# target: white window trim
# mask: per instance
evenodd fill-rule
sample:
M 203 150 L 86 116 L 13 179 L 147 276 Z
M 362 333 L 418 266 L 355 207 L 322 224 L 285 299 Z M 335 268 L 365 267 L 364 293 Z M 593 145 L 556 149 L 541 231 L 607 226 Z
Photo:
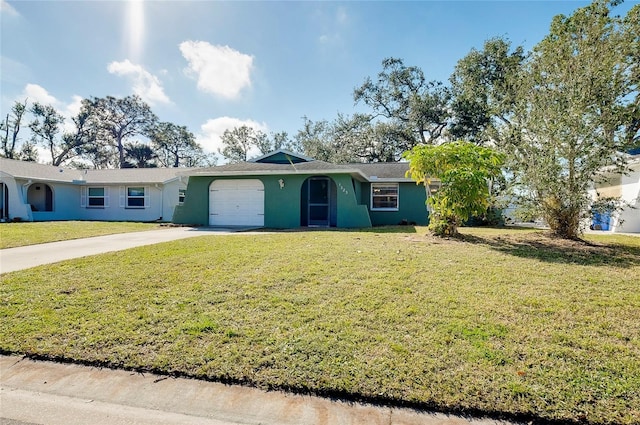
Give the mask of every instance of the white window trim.
M 144 209 L 150 207 L 150 187 L 148 186 L 130 185 L 132 186 L 120 186 L 120 207 L 127 209 Z M 130 197 L 133 198 L 143 198 L 144 202 L 143 206 L 128 206 L 128 199 L 130 198 L 128 195 L 128 188 L 139 188 L 142 187 L 144 191 L 144 197 Z
M 90 186 L 86 187 L 81 187 L 81 207 L 92 209 L 100 209 L 109 207 L 109 188 L 106 186 Z M 93 188 L 97 188 L 102 189 L 104 194 L 102 197 L 104 201 L 103 205 L 99 206 L 95 205 L 90 205 L 89 200 L 91 198 L 101 198 L 98 196 L 89 196 L 89 189 Z
M 399 183 L 371 183 L 370 192 L 370 205 L 371 211 L 399 211 Z M 378 186 L 396 186 L 396 208 L 375 208 L 373 200 L 374 200 L 374 187 Z

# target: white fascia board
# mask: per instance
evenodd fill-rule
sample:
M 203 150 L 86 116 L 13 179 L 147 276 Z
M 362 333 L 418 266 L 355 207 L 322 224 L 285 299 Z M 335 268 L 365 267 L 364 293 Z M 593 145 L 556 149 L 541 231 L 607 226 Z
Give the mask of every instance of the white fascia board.
M 165 183 L 162 181 L 100 181 L 86 180 L 80 181 L 76 180 L 73 184 L 90 185 L 94 186 L 97 185 L 117 185 L 122 186 L 143 185 L 161 185 Z
M 72 179 L 64 179 L 66 180 L 59 179 L 55 179 L 39 177 L 17 176 L 14 177 L 16 178 L 32 180 L 33 182 L 52 183 L 58 183 L 73 184 L 74 180 Z
M 379 183 L 377 182 L 386 183 L 401 183 L 410 182 L 415 183 L 415 180 L 408 178 L 369 178 L 368 181 L 372 183 Z
M 209 176 L 214 177 L 237 176 L 243 176 L 247 177 L 256 176 L 308 174 L 315 175 L 345 174 L 349 174 L 361 181 L 368 182 L 397 182 L 401 183 L 412 182 L 416 183 L 414 179 L 408 178 L 378 178 L 374 176 L 368 177 L 359 169 L 320 169 L 314 170 L 308 169 L 295 172 L 293 171 L 265 170 L 253 172 L 241 171 L 223 171 L 219 172 L 203 171 L 194 171 L 182 174 L 185 176 Z

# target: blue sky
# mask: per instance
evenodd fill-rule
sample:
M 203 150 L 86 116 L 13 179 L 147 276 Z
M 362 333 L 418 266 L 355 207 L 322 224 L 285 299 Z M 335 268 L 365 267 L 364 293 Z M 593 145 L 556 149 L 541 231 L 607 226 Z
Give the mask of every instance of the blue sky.
M 560 13 L 567 14 L 589 3 L 582 1 L 486 1 L 336 2 L 90 1 L 1 1 L 1 113 L 6 115 L 14 101 L 26 99 L 49 103 L 68 116 L 77 112 L 81 98 L 138 94 L 150 104 L 161 120 L 188 126 L 208 152 L 215 152 L 219 145 L 219 135 L 227 128 L 247 123 L 266 132 L 287 131 L 291 136 L 301 127 L 303 115 L 313 120 L 334 119 L 338 112 L 349 114 L 364 110 L 364 106 L 354 107 L 352 92 L 368 76 L 374 77 L 381 69 L 381 60 L 391 56 L 403 59 L 406 65 L 420 66 L 430 80 L 447 81 L 458 60 L 492 36 L 503 36 L 530 49 L 547 34 L 552 17 Z M 620 14 L 631 6 L 624 5 Z

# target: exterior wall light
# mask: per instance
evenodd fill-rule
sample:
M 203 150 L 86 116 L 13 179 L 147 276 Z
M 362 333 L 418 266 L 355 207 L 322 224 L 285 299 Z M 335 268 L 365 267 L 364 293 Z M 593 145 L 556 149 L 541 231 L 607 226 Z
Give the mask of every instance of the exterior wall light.
M 285 181 L 283 179 L 279 179 L 278 182 L 281 190 L 282 189 L 285 187 Z

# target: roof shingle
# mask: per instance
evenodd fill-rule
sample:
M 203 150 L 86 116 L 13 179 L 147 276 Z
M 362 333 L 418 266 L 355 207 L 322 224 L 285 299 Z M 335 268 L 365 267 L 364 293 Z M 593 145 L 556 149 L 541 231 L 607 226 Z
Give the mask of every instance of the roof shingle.
M 75 181 L 84 180 L 87 184 L 104 183 L 163 183 L 173 179 L 179 175 L 194 169 L 188 168 L 147 168 L 83 170 L 41 164 L 33 162 L 29 162 L 0 158 L 0 171 L 17 178 L 34 179 L 50 181 L 71 183 Z

